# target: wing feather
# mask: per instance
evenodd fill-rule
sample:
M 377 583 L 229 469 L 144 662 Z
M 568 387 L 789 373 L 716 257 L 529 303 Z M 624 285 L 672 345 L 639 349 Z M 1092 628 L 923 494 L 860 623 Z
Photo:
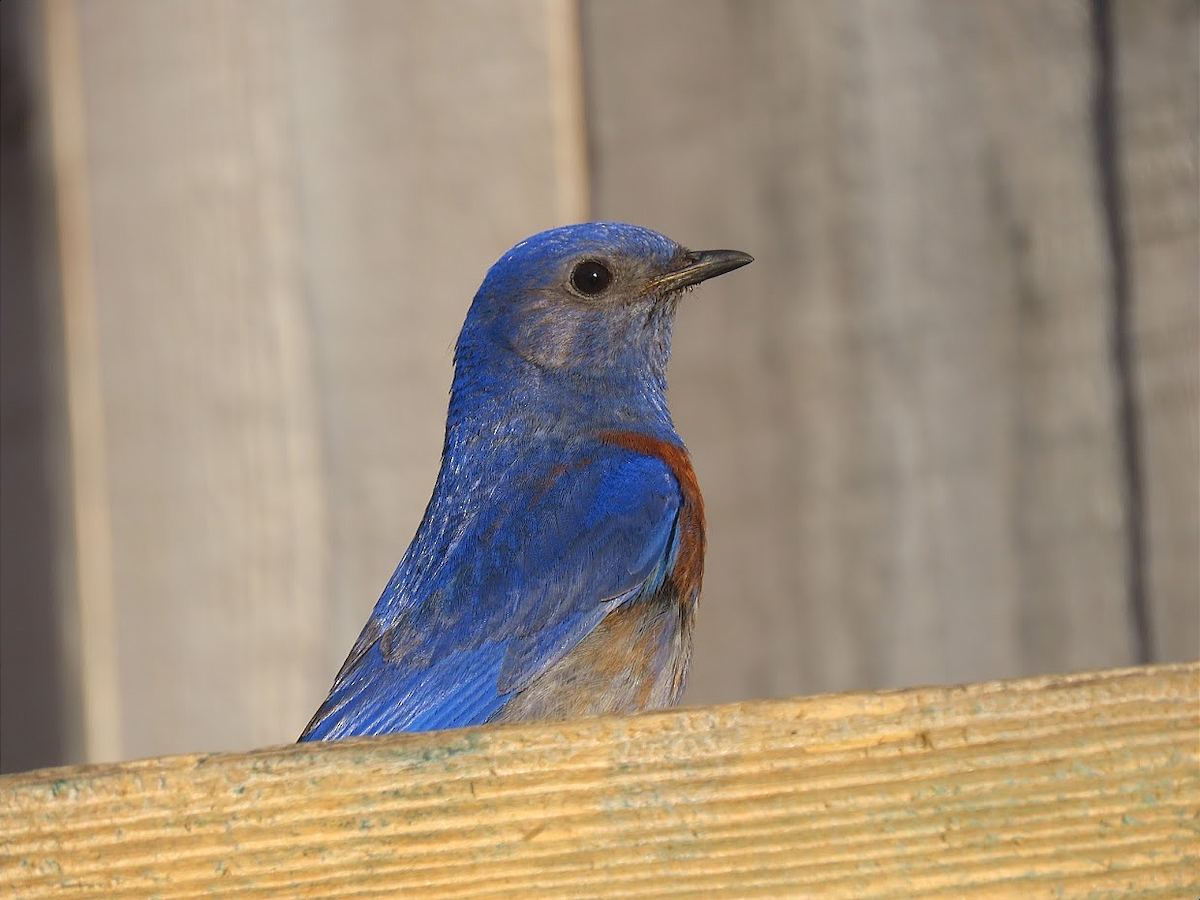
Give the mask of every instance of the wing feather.
M 524 466 L 525 480 L 493 495 L 510 499 L 492 503 L 469 523 L 469 532 L 416 596 L 382 600 L 336 680 L 331 693 L 302 735 L 301 741 L 455 727 L 485 722 L 536 676 L 572 649 L 615 607 L 659 588 L 675 551 L 677 518 L 682 500 L 679 485 L 668 466 L 658 458 L 606 446 L 578 465 L 549 464 Z M 402 571 L 392 583 L 404 583 Z

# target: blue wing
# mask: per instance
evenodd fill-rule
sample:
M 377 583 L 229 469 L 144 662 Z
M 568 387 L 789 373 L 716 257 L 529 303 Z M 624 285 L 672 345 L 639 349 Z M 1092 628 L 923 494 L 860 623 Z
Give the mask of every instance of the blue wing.
M 681 495 L 677 479 L 660 459 L 605 446 L 573 467 L 526 462 L 467 524 L 463 537 L 447 549 L 447 557 L 410 597 L 383 597 L 339 674 L 332 691 L 300 739 L 308 740 L 457 727 L 485 722 L 535 676 L 571 650 L 615 607 L 659 588 L 673 559 Z M 434 567 L 421 553 L 421 530 L 391 584 L 405 584 L 404 566 Z

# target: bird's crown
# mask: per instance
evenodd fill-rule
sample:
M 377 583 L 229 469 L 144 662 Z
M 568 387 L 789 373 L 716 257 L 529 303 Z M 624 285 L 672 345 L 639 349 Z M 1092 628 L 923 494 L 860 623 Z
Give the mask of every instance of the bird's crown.
M 518 395 L 536 404 L 538 396 L 574 397 L 583 404 L 648 402 L 665 412 L 665 371 L 670 352 L 671 330 L 678 298 L 689 286 L 750 262 L 750 256 L 732 250 L 694 252 L 649 229 L 624 223 L 594 222 L 557 228 L 532 236 L 505 253 L 488 272 L 469 311 L 457 345 L 453 409 L 501 404 Z M 547 395 L 540 388 L 554 385 Z

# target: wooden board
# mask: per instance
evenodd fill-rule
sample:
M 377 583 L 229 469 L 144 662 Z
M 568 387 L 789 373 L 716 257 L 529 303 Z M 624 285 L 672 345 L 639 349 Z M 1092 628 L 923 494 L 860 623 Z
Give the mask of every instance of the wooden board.
M 585 3 L 585 28 L 597 215 L 646 222 L 696 246 L 737 246 L 758 257 L 745 274 L 704 287 L 680 312 L 671 375 L 672 402 L 680 432 L 691 447 L 710 513 L 709 557 L 689 700 L 702 702 L 830 689 L 993 677 L 1128 663 L 1138 659 L 1131 548 L 1144 516 L 1129 509 L 1119 375 L 1113 362 L 1114 276 L 1096 143 L 1097 49 L 1090 6 L 1026 0 L 1011 3 L 695 2 L 681 18 L 674 3 Z M 1152 600 L 1166 626 L 1155 647 L 1178 660 L 1196 655 L 1197 580 L 1194 315 L 1195 167 L 1193 5 L 1121 7 L 1120 21 L 1141 19 L 1118 33 L 1126 90 L 1162 98 L 1131 113 L 1131 152 L 1165 160 L 1128 189 L 1171 199 L 1172 243 L 1160 253 L 1145 239 L 1136 266 L 1143 334 L 1155 320 L 1176 336 L 1137 344 L 1143 379 L 1158 379 L 1174 399 L 1146 400 L 1149 534 Z M 1163 204 L 1139 197 L 1132 207 L 1143 220 Z
M 1187 0 L 1149 4 L 1123 0 L 1114 4 L 1113 18 L 1120 172 L 1127 238 L 1135 395 L 1144 508 L 1145 574 L 1152 648 L 1159 660 L 1200 657 L 1200 371 L 1200 87 L 1200 4 Z
M 99 485 L 107 498 L 98 525 L 83 536 L 84 558 L 100 560 L 81 581 L 81 608 L 112 607 L 103 627 L 84 628 L 84 645 L 113 663 L 115 685 L 88 711 L 96 729 L 107 727 L 116 738 L 90 742 L 89 757 L 100 759 L 279 742 L 294 737 L 316 707 L 416 527 L 437 469 L 455 333 L 486 268 L 515 241 L 552 223 L 559 205 L 547 25 L 542 4 L 327 4 L 55 0 L 68 15 L 54 37 L 77 28 L 81 143 L 82 218 L 94 257 L 95 339 L 80 348 L 99 359 L 92 377 L 77 380 L 80 393 L 99 392 L 104 422 L 76 439 L 77 467 L 107 459 Z
M 551 725 L 467 730 L 317 746 L 274 748 L 241 755 L 188 756 L 39 772 L 0 778 L 0 888 L 10 897 L 226 898 L 576 898 L 791 897 L 884 900 L 907 897 L 977 900 L 1019 897 L 1181 900 L 1200 890 L 1199 664 L 885 693 L 837 695 Z
M 16 771 L 83 760 L 80 680 L 75 675 L 77 612 L 71 583 L 74 558 L 69 505 L 61 493 L 69 482 L 60 289 L 53 212 L 55 188 L 46 156 L 49 127 L 46 117 L 43 22 L 36 4 L 0 2 L 0 487 L 0 771 Z

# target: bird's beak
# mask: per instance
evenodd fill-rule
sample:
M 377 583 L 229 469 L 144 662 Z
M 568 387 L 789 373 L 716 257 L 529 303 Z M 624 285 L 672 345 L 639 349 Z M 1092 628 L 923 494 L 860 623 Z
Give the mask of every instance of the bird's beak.
M 754 257 L 742 252 L 733 250 L 709 250 L 707 251 L 688 251 L 683 257 L 683 264 L 650 282 L 649 289 L 656 291 L 677 291 L 741 267 L 752 262 Z

